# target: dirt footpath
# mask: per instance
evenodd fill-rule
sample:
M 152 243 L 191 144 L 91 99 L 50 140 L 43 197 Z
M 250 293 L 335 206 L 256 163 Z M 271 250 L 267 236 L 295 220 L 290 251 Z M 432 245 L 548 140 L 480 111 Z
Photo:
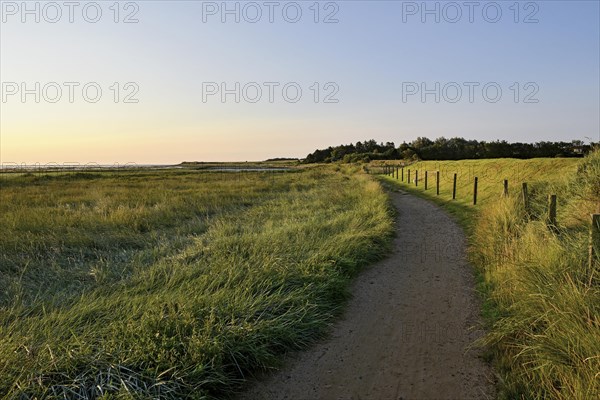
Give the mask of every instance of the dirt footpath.
M 487 399 L 495 397 L 491 368 L 479 358 L 478 350 L 469 347 L 479 335 L 478 303 L 474 291 L 474 280 L 465 258 L 465 239 L 462 231 L 440 208 L 425 200 L 401 192 L 391 194 L 393 203 L 399 212 L 396 224 L 397 236 L 394 240 L 391 256 L 369 268 L 357 278 L 352 288 L 353 297 L 350 301 L 343 318 L 334 327 L 331 335 L 328 339 L 306 351 L 291 357 L 282 370 L 252 385 L 241 398 L 249 400 L 291 399 L 295 400 L 376 399 Z

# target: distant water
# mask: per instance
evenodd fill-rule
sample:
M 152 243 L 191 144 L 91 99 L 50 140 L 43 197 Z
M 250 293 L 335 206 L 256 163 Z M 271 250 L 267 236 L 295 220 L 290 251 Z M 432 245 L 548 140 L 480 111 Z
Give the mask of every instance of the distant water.
M 83 171 L 87 170 L 110 169 L 142 168 L 183 168 L 178 165 L 144 164 L 129 163 L 121 164 L 101 164 L 91 163 L 87 164 L 71 163 L 66 163 L 60 164 L 56 163 L 40 164 L 28 164 L 6 163 L 2 163 L 0 166 L 0 171 L 33 171 L 38 170 L 42 171 L 47 170 L 72 170 Z
M 289 168 L 275 167 L 263 167 L 265 168 L 257 167 L 241 167 L 237 168 L 233 167 L 212 167 L 205 169 L 205 171 L 226 172 L 280 172 L 289 171 Z
M 186 168 L 186 166 L 176 165 L 154 164 L 137 164 L 133 163 L 119 164 L 93 164 L 95 163 L 85 164 L 68 163 L 60 164 L 56 163 L 40 164 L 28 164 L 4 163 L 0 165 L 0 172 L 37 171 L 48 171 L 52 170 L 69 171 L 84 171 L 110 169 L 108 170 L 121 169 L 141 168 L 148 169 L 177 169 Z M 227 172 L 280 172 L 289 171 L 291 168 L 279 167 L 242 167 L 229 166 L 225 167 L 210 167 L 198 169 L 200 171 Z

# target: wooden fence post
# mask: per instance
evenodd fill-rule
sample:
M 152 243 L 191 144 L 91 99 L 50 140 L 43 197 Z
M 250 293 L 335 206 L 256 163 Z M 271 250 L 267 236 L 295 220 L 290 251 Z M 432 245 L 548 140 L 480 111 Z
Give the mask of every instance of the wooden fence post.
M 503 197 L 508 197 L 508 181 L 506 178 L 503 183 Z
M 399 178 L 399 168 L 400 167 L 396 166 L 396 180 L 400 179 Z
M 548 215 L 547 224 L 551 229 L 555 230 L 556 229 L 556 225 L 557 203 L 557 199 L 556 195 L 552 194 L 554 195 L 549 195 L 548 200 Z
M 425 173 L 424 188 L 424 190 L 426 190 L 428 189 L 428 172 L 426 169 Z
M 402 167 L 401 172 L 401 181 L 404 182 L 404 167 Z
M 455 200 L 456 198 L 456 189 L 457 177 L 457 173 L 454 173 L 453 182 L 453 192 L 452 199 Z
M 439 194 L 440 183 L 439 185 L 440 178 L 440 170 L 436 171 L 436 195 L 440 195 Z
M 415 170 L 415 186 L 418 186 L 418 170 Z
M 474 183 L 473 200 L 473 205 L 476 205 L 477 203 L 477 195 L 478 181 L 478 177 L 474 177 Z
M 526 213 L 528 213 L 529 207 L 528 188 L 527 184 L 528 183 L 524 182 L 522 184 L 522 196 L 524 208 Z
M 411 178 L 411 171 L 412 170 L 408 169 L 407 174 L 407 183 L 410 184 Z
M 591 214 L 591 223 L 589 241 L 589 261 L 588 266 L 589 282 L 589 286 L 591 286 L 593 281 L 594 268 L 594 264 L 596 259 L 600 260 L 600 214 Z

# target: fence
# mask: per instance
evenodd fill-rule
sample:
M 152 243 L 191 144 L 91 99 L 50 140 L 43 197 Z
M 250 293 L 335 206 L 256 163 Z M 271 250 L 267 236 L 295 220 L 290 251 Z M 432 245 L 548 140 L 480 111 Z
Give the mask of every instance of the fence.
M 597 213 L 591 214 L 590 228 L 589 233 L 589 246 L 588 267 L 590 271 L 590 284 L 593 276 L 594 266 L 594 262 L 600 262 L 600 206 Z M 407 180 L 405 181 L 405 166 L 384 166 L 382 173 L 388 175 L 409 185 L 413 185 L 418 188 L 419 174 L 418 169 L 414 169 L 414 180 L 411 181 L 411 169 L 407 168 Z M 555 233 L 559 233 L 557 221 L 557 197 L 555 193 L 548 195 L 547 210 L 545 220 L 549 230 Z M 525 211 L 528 216 L 531 212 L 528 186 L 527 182 L 522 182 L 520 197 Z M 472 204 L 477 206 L 478 186 L 478 176 L 473 176 L 473 188 L 472 192 L 473 196 Z M 508 197 L 509 193 L 509 179 L 504 179 L 502 183 L 501 191 L 499 192 L 502 197 Z M 456 200 L 457 190 L 457 173 L 454 172 L 452 182 L 452 200 Z M 436 196 L 440 196 L 440 170 L 435 170 L 436 190 Z M 429 171 L 424 170 L 424 192 L 429 189 Z

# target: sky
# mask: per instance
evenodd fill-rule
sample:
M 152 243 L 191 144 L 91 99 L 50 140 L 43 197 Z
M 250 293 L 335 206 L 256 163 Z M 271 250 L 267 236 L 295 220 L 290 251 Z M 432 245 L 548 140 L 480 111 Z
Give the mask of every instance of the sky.
M 542 141 L 600 140 L 600 12 L 599 1 L 317 1 L 175 1 L 17 2 L 1 0 L 0 31 L 0 163 L 7 166 L 25 163 L 172 164 L 184 161 L 248 161 L 279 157 L 303 157 L 317 148 L 371 139 L 399 144 L 419 136 L 531 142 Z

